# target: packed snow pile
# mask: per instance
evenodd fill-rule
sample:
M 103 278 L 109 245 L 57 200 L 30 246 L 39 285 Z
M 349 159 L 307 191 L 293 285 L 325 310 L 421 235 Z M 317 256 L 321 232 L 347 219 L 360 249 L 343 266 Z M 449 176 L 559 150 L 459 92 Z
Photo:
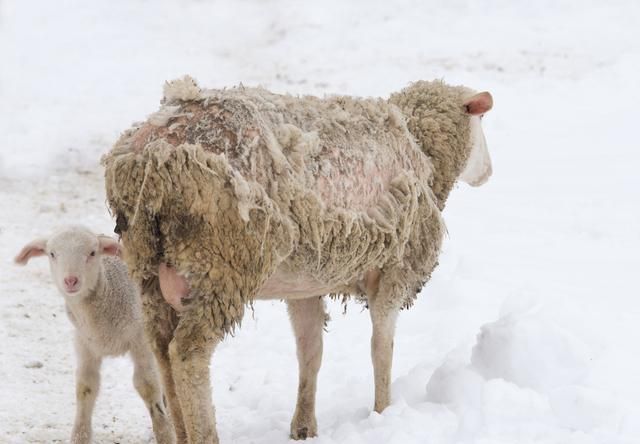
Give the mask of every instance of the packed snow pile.
M 485 379 L 500 379 L 517 384 L 519 386 L 545 392 L 561 386 L 580 383 L 584 378 L 588 370 L 589 352 L 588 348 L 568 330 L 538 314 L 529 313 L 521 315 L 513 314 L 504 316 L 497 321 L 483 326 L 477 338 L 477 342 L 473 349 L 471 360 L 472 367 Z
M 560 436 L 567 440 L 554 442 L 579 442 L 590 433 L 599 442 L 617 442 L 617 433 L 611 432 L 625 430 L 630 434 L 637 429 L 638 413 L 629 414 L 628 406 L 618 401 L 615 393 L 611 390 L 589 387 L 588 382 L 594 359 L 594 352 L 569 328 L 563 327 L 539 306 L 529 310 L 504 314 L 497 320 L 482 326 L 470 351 L 466 348 L 455 349 L 440 367 L 433 372 L 426 387 L 428 401 L 446 406 L 457 415 L 459 423 L 458 438 L 464 441 L 480 434 L 488 433 L 495 437 L 517 440 L 525 436 L 536 436 L 542 441 Z

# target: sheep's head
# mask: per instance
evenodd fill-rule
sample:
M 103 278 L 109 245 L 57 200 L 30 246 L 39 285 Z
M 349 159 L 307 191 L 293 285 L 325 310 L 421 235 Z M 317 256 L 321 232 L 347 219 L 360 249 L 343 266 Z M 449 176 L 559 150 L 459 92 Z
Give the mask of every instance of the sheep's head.
M 485 183 L 492 174 L 492 168 L 491 161 L 484 134 L 481 126 L 482 118 L 493 106 L 493 100 L 491 94 L 487 92 L 481 92 L 465 100 L 464 105 L 465 112 L 470 115 L 470 138 L 471 150 L 465 168 L 458 178 L 472 186 L 479 186 Z
M 86 228 L 79 226 L 71 226 L 58 231 L 50 239 L 43 238 L 37 239 L 26 245 L 14 259 L 17 264 L 24 265 L 33 257 L 48 255 L 52 277 L 56 286 L 67 300 L 79 300 L 89 295 L 98 283 L 101 269 L 100 256 L 105 255 L 118 255 L 121 247 L 116 240 L 106 236 L 97 235 Z

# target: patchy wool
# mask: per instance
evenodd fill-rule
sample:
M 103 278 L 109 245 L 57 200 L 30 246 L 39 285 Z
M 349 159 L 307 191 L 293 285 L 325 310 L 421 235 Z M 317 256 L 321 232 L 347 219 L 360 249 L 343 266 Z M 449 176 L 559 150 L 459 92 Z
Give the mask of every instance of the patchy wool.
M 361 294 L 357 283 L 369 270 L 380 270 L 379 292 L 390 306 L 409 306 L 435 267 L 445 229 L 440 212 L 456 178 L 470 155 L 468 116 L 463 113 L 462 101 L 468 90 L 438 82 L 417 82 L 388 100 L 345 97 L 314 98 L 272 94 L 260 88 L 235 88 L 223 90 L 201 90 L 190 77 L 167 84 L 162 108 L 146 122 L 126 131 L 104 160 L 108 204 L 116 216 L 126 250 L 125 259 L 133 276 L 142 282 L 156 279 L 160 262 L 170 262 L 188 281 L 193 293 L 180 317 L 181 334 L 204 334 L 219 337 L 233 330 L 243 317 L 244 309 L 275 272 L 305 275 L 339 294 Z
M 399 107 L 406 119 L 409 130 L 414 135 L 423 151 L 430 159 L 433 165 L 434 176 L 432 184 L 432 189 L 437 198 L 439 208 L 443 209 L 448 195 L 467 162 L 470 153 L 469 146 L 469 116 L 464 113 L 460 105 L 465 99 L 473 94 L 471 90 L 463 86 L 453 87 L 439 81 L 428 82 L 424 81 L 418 81 L 399 92 L 391 95 L 389 101 Z
M 163 88 L 163 103 L 169 104 L 176 103 L 183 101 L 198 100 L 201 94 L 201 90 L 198 86 L 194 79 L 189 76 L 184 76 L 182 78 L 166 82 Z

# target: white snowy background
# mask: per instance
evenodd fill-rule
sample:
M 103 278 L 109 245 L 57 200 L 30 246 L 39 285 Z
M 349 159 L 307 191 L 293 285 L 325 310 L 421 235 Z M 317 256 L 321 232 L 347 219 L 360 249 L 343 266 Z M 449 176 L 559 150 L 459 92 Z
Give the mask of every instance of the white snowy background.
M 49 276 L 45 259 L 21 269 L 10 262 L 22 245 L 64 223 L 80 222 L 108 234 L 114 227 L 106 208 L 99 157 L 133 121 L 142 120 L 158 107 L 163 81 L 189 73 L 205 86 L 262 85 L 276 92 L 386 96 L 414 80 L 439 78 L 493 93 L 496 107 L 483 119 L 495 173 L 488 184 L 476 190 L 461 184 L 451 195 L 444 215 L 449 232 L 439 266 L 413 309 L 401 314 L 396 335 L 392 405 L 382 414 L 372 413 L 373 388 L 369 349 L 370 321 L 359 305 L 329 304 L 331 316 L 318 392 L 319 444 L 451 443 L 640 443 L 640 294 L 638 282 L 640 242 L 640 151 L 638 111 L 640 107 L 640 3 L 636 1 L 568 0 L 441 0 L 296 2 L 292 0 L 181 1 L 52 1 L 0 0 L 0 395 L 0 443 L 67 442 L 74 415 L 74 358 L 71 326 Z M 235 337 L 228 337 L 216 352 L 211 368 L 221 443 L 286 443 L 297 383 L 296 351 L 283 303 L 258 302 Z M 95 443 L 153 443 L 149 417 L 131 385 L 132 367 L 126 358 L 114 358 L 104 363 L 102 386 L 94 418 Z

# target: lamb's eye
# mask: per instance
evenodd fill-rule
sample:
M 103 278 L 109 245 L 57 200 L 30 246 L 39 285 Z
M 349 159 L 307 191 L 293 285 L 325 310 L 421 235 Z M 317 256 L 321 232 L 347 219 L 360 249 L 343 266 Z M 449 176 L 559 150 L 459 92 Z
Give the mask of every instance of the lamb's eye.
M 55 258 L 55 256 L 54 252 L 51 252 L 49 253 L 51 258 Z
M 91 251 L 90 256 L 93 257 L 95 256 L 96 252 L 95 251 Z

